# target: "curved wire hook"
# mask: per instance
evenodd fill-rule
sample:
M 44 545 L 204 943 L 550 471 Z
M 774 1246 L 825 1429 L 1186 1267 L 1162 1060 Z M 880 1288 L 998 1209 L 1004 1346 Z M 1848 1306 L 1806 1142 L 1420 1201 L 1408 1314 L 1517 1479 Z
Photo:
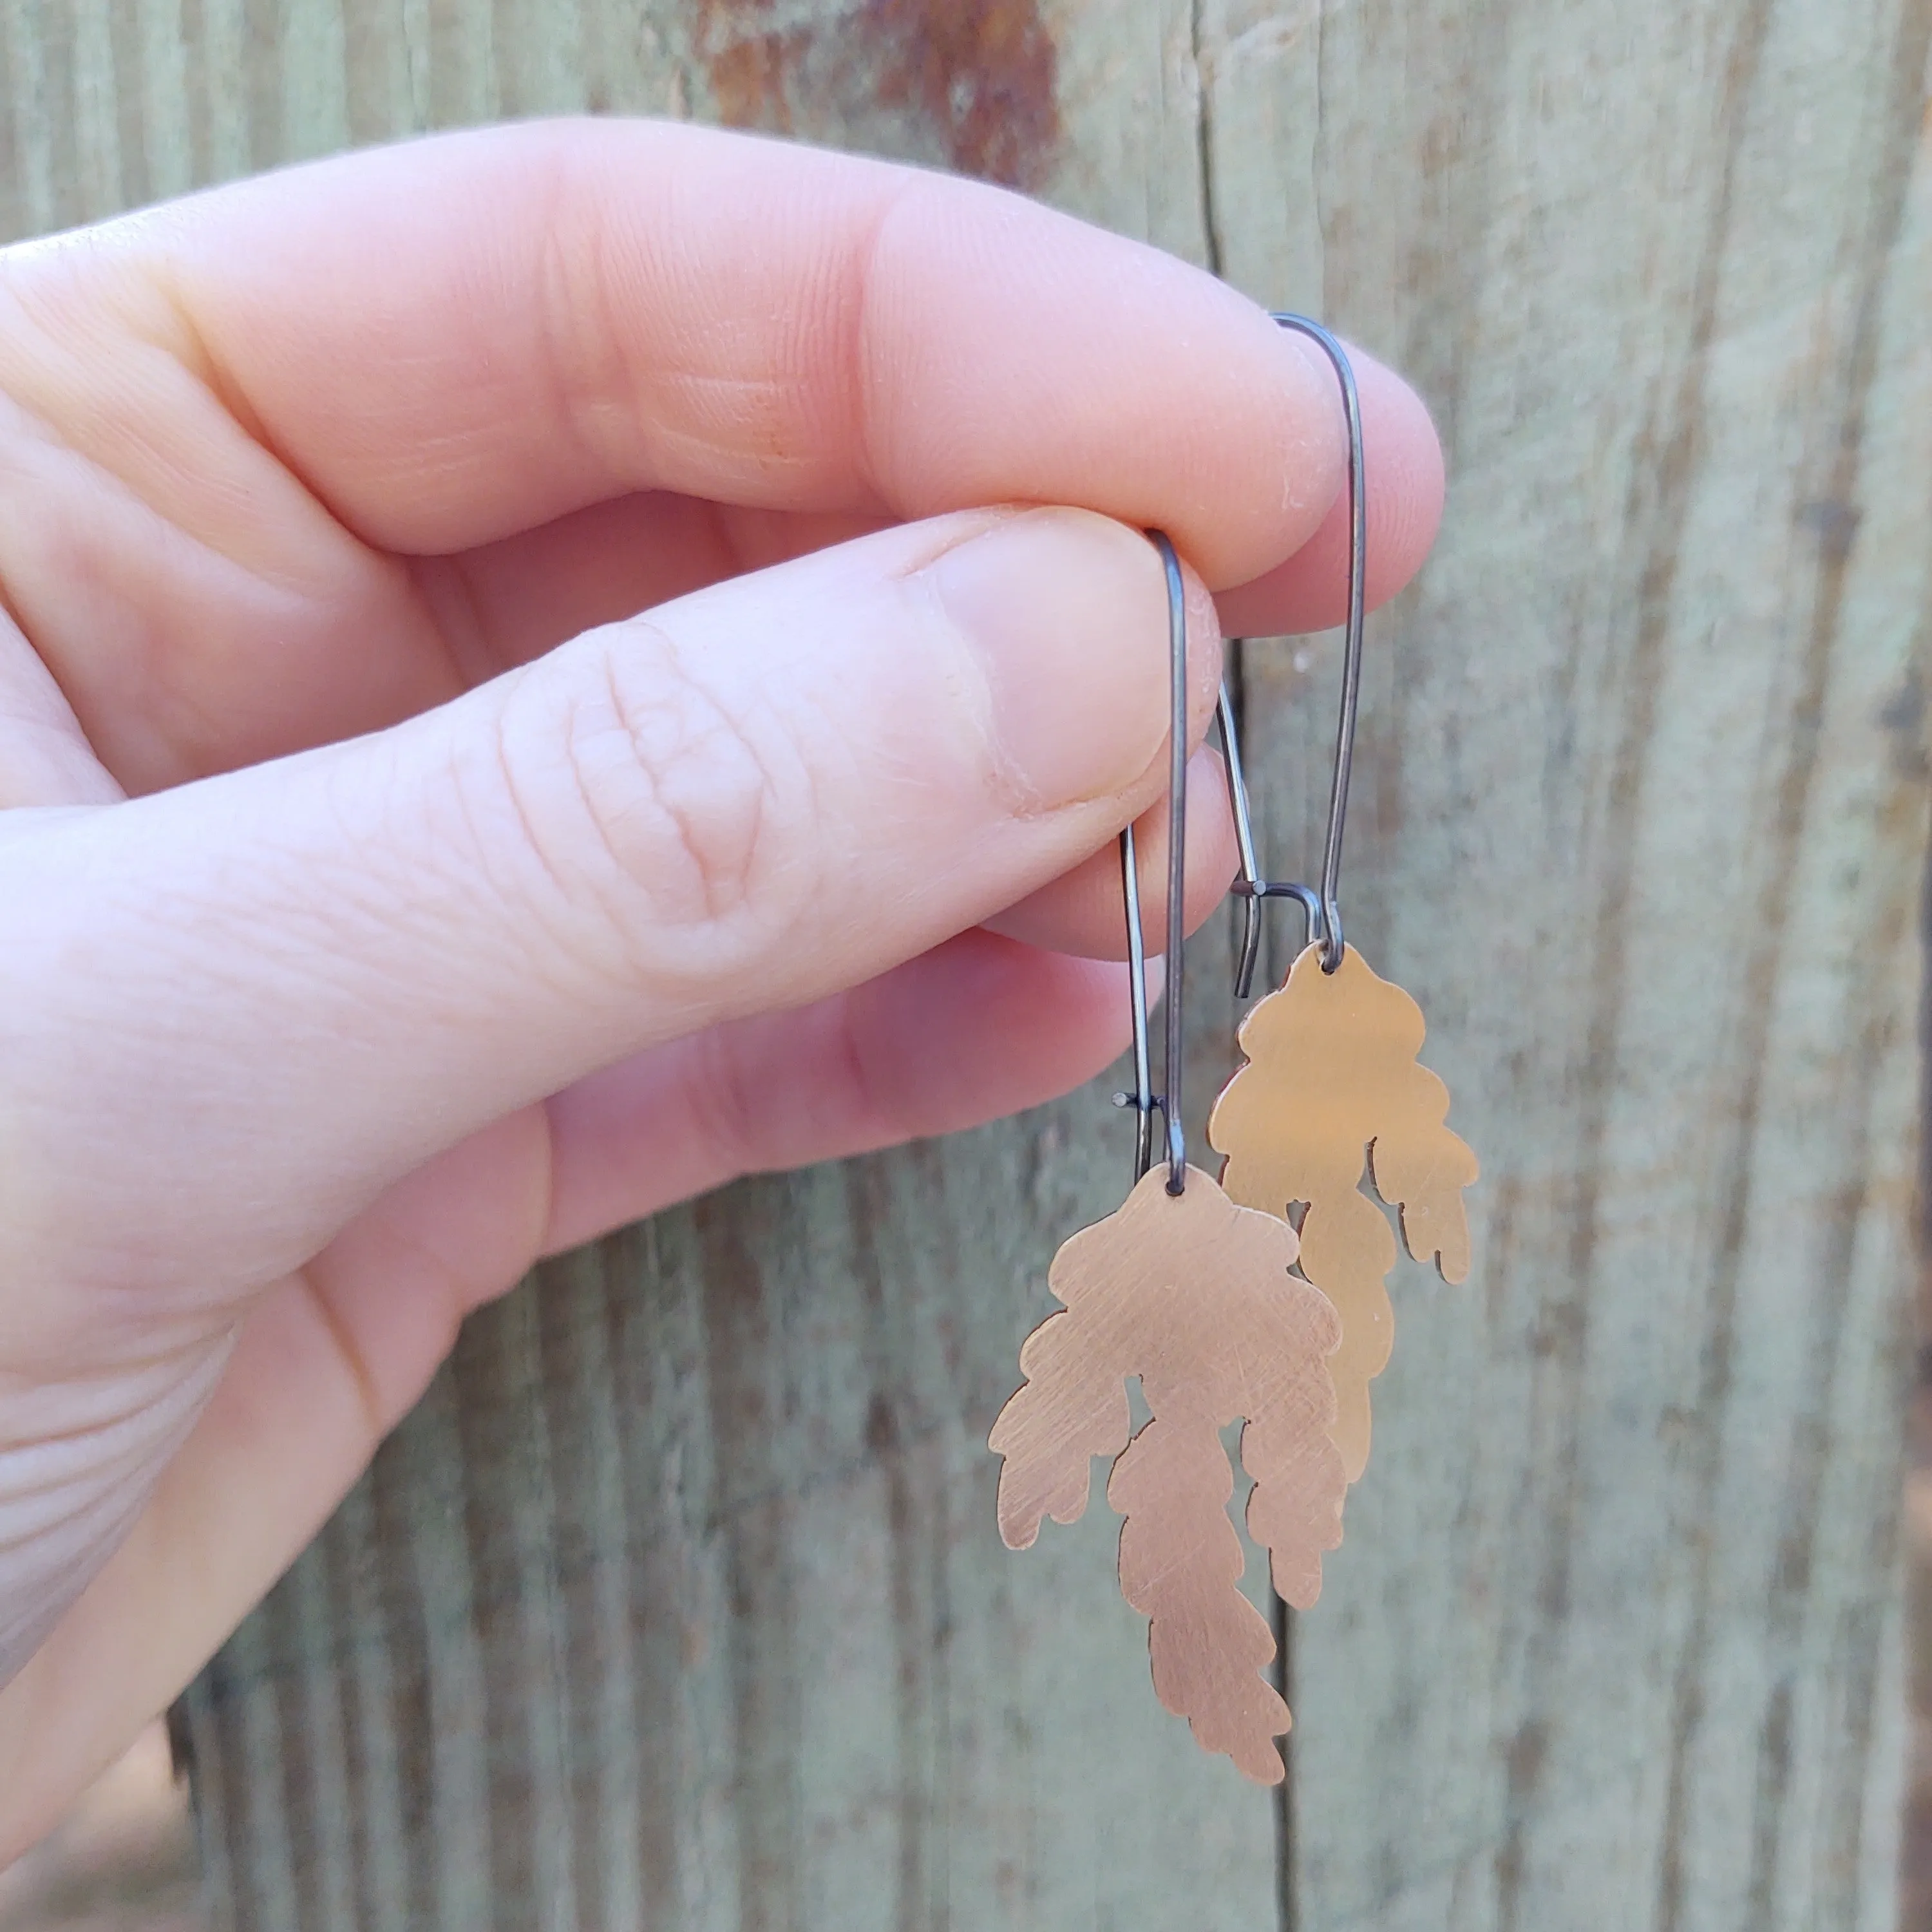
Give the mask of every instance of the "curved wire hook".
M 1168 1192 L 1176 1196 L 1184 1192 L 1186 1156 L 1182 1106 L 1186 790 L 1187 758 L 1186 614 L 1185 582 L 1173 544 L 1163 533 L 1148 532 L 1162 562 L 1168 601 L 1170 654 L 1170 769 L 1167 886 L 1167 974 L 1165 998 L 1162 1092 L 1151 1090 L 1144 945 L 1133 830 L 1130 823 L 1120 833 L 1120 846 L 1130 957 L 1136 1090 L 1114 1096 L 1115 1105 L 1134 1107 L 1137 1117 L 1136 1183 L 1148 1173 L 1154 1157 L 1154 1116 L 1157 1111 L 1164 1122 Z
M 1245 900 L 1243 935 L 1236 979 L 1237 997 L 1246 998 L 1250 990 L 1261 939 L 1261 902 L 1270 897 L 1294 898 L 1302 906 L 1306 919 L 1308 943 L 1322 944 L 1323 971 L 1333 974 L 1341 964 L 1345 944 L 1339 898 L 1339 881 L 1356 728 L 1365 620 L 1366 547 L 1365 464 L 1359 398 L 1351 363 L 1341 344 L 1320 324 L 1300 315 L 1278 312 L 1270 317 L 1280 327 L 1304 334 L 1321 346 L 1336 373 L 1342 397 L 1348 445 L 1350 570 L 1343 681 L 1319 891 L 1304 885 L 1267 881 L 1259 873 L 1252 836 L 1251 817 L 1232 703 L 1224 683 L 1217 707 L 1240 859 L 1240 876 L 1232 890 Z

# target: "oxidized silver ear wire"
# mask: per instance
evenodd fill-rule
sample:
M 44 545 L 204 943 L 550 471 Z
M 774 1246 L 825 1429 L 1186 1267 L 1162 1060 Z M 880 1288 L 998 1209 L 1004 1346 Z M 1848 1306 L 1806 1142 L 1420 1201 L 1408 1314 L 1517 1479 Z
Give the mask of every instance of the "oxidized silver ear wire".
M 1177 1196 L 1184 1191 L 1187 1168 L 1182 1104 L 1187 698 L 1185 580 L 1173 545 L 1163 533 L 1150 531 L 1149 536 L 1162 559 L 1168 603 L 1170 656 L 1170 748 L 1168 835 L 1166 976 L 1162 1090 L 1156 1094 L 1150 1086 L 1145 951 L 1134 832 L 1131 823 L 1120 834 L 1120 848 L 1130 958 L 1135 1091 L 1114 1096 L 1115 1105 L 1134 1108 L 1137 1118 L 1135 1180 L 1144 1177 L 1154 1162 L 1154 1115 L 1158 1111 L 1164 1123 L 1168 1192 Z
M 1345 947 L 1338 890 L 1359 698 L 1365 619 L 1366 553 L 1365 460 L 1358 392 L 1346 351 L 1329 332 L 1310 318 L 1282 311 L 1272 316 L 1277 326 L 1306 335 L 1319 345 L 1336 371 L 1346 424 L 1351 542 L 1343 681 L 1320 887 L 1264 880 L 1259 870 L 1236 722 L 1227 683 L 1222 683 L 1216 706 L 1240 866 L 1233 891 L 1244 900 L 1242 937 L 1234 979 L 1237 997 L 1248 998 L 1259 953 L 1262 902 L 1270 897 L 1294 898 L 1303 907 L 1309 941 L 1321 943 L 1324 974 L 1339 969 Z M 1120 838 L 1131 973 L 1136 1090 L 1114 1096 L 1116 1105 L 1135 1108 L 1137 1118 L 1136 1180 L 1147 1172 L 1154 1159 L 1154 1115 L 1159 1112 L 1165 1125 L 1170 1192 L 1185 1188 L 1186 1150 L 1181 1102 L 1186 788 L 1186 646 L 1185 582 L 1173 544 L 1163 532 L 1148 532 L 1162 560 L 1168 600 L 1171 660 L 1167 977 L 1162 1091 L 1151 1089 L 1144 946 L 1133 829 L 1130 824 Z
M 1374 974 L 1345 940 L 1337 892 L 1360 689 L 1364 618 L 1366 526 L 1363 436 L 1357 388 L 1346 350 L 1324 328 L 1303 317 L 1277 314 L 1274 320 L 1317 341 L 1337 373 L 1348 428 L 1350 527 L 1349 592 L 1343 682 L 1320 887 L 1269 884 L 1259 875 L 1232 708 L 1224 686 L 1220 706 L 1246 903 L 1236 991 L 1246 997 L 1258 949 L 1261 902 L 1270 897 L 1295 898 L 1307 916 L 1308 941 L 1282 988 L 1257 1003 L 1240 1024 L 1239 1041 L 1247 1058 L 1211 1110 L 1208 1138 L 1226 1158 L 1221 1181 L 1231 1199 L 1284 1217 L 1300 1205 L 1300 1271 L 1328 1295 L 1341 1316 L 1342 1342 L 1329 1365 L 1339 1403 L 1334 1435 L 1352 1483 L 1364 1468 L 1370 1439 L 1370 1382 L 1388 1360 L 1394 1318 L 1385 1284 L 1397 1251 L 1386 1216 L 1361 1186 L 1366 1166 L 1380 1200 L 1400 1208 L 1402 1236 L 1416 1258 L 1436 1258 L 1446 1279 L 1460 1282 L 1468 1270 L 1470 1240 L 1462 1191 L 1478 1177 L 1474 1154 L 1444 1124 L 1450 1097 L 1442 1082 L 1416 1060 L 1425 1033 L 1421 1012 L 1406 992 Z
M 1364 634 L 1366 530 L 1364 453 L 1358 392 L 1346 351 L 1330 333 L 1308 317 L 1278 312 L 1271 318 L 1280 326 L 1306 336 L 1320 345 L 1336 373 L 1342 398 L 1348 444 L 1348 487 L 1350 518 L 1349 580 L 1342 687 L 1319 892 L 1303 884 L 1268 882 L 1259 874 L 1233 707 L 1224 682 L 1217 709 L 1239 850 L 1240 873 L 1232 890 L 1244 899 L 1243 932 L 1234 982 L 1238 998 L 1248 998 L 1258 957 L 1261 933 L 1261 902 L 1270 897 L 1292 898 L 1304 908 L 1308 941 L 1322 946 L 1322 971 L 1332 974 L 1340 967 L 1345 945 L 1337 893 L 1354 749 Z

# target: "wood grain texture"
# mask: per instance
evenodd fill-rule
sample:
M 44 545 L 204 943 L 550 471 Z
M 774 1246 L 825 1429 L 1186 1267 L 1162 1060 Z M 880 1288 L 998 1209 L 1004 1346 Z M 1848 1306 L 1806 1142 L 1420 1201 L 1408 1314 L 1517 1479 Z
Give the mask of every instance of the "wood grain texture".
M 1221 264 L 1234 280 L 1324 312 L 1417 374 L 1438 414 L 1454 482 L 1444 544 L 1415 592 L 1373 634 L 1349 878 L 1350 933 L 1421 1002 L 1462 1132 L 1484 1156 L 1469 1291 L 1397 1276 L 1398 1350 L 1377 1391 L 1378 1450 L 1320 1609 L 1296 1630 L 1295 1894 L 1302 1928 L 1888 1927 L 1900 1724 L 1894 1532 L 1913 1156 L 1932 399 L 1923 2 L 1421 8 L 1367 0 L 1313 16 L 1216 8 L 1205 35 L 1215 183 L 1269 175 L 1318 229 L 1224 219 Z M 1277 849 L 1313 851 L 1332 652 L 1248 653 L 1249 737 L 1267 748 Z M 1271 119 L 1314 63 L 1316 124 Z
M 1118 1202 L 1126 1150 L 1094 1095 L 953 1144 L 734 1190 L 566 1261 L 470 1328 L 450 1369 L 316 1546 L 209 1670 L 188 1707 L 218 1926 L 1090 1929 L 1517 1932 L 1890 1927 L 1902 1726 L 1894 1530 L 1913 1142 L 1932 484 L 1932 195 L 1924 133 L 1929 0 L 9 0 L 0 10 L 0 230 L 28 234 L 296 155 L 497 115 L 585 108 L 723 118 L 994 172 L 1220 270 L 1270 302 L 1317 311 L 1415 375 L 1438 416 L 1454 479 L 1444 543 L 1420 586 L 1373 628 L 1346 890 L 1352 936 L 1421 1001 L 1462 1130 L 1484 1160 L 1467 1288 L 1395 1276 L 1401 1348 L 1377 1389 L 1378 1450 L 1317 1610 L 1297 1623 L 1286 1860 L 1270 1809 L 1145 1697 L 1144 1625 L 1114 1595 L 1112 1525 L 1101 1511 L 1016 1560 L 999 1546 L 984 1440 L 1060 1238 Z M 1325 791 L 1335 652 L 1268 644 L 1245 653 L 1246 739 L 1273 866 L 1308 862 Z M 1204 946 L 1199 994 L 1204 1093 L 1228 1064 L 1226 1004 Z

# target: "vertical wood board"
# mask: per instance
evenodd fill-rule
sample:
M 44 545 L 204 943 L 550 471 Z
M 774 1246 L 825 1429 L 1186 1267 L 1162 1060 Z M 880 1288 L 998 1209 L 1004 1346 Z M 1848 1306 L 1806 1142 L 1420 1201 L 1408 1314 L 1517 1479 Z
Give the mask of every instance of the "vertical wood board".
M 1288 286 L 1418 377 L 1442 427 L 1453 484 L 1442 546 L 1373 650 L 1350 877 L 1355 933 L 1422 999 L 1464 1131 L 1486 1156 L 1472 1298 L 1409 1285 L 1382 1396 L 1380 1442 L 1324 1604 L 1298 1624 L 1295 1889 L 1302 1928 L 1889 1925 L 1900 1740 L 1894 1523 L 1914 1150 L 1932 398 L 1924 108 L 1928 9 L 1772 3 L 1680 8 L 1349 6 L 1306 21 L 1270 8 L 1211 8 L 1207 66 L 1216 183 L 1276 181 L 1319 222 L 1319 254 L 1285 220 L 1222 220 L 1223 272 L 1256 292 Z M 1306 698 L 1335 666 L 1309 650 L 1247 655 L 1250 732 L 1278 770 L 1318 758 Z M 1312 781 L 1270 790 L 1273 835 L 1312 850 L 1319 798 Z M 1312 67 L 1318 131 L 1271 117 Z
M 14 0 L 0 19 L 0 232 L 34 233 L 290 158 L 508 113 L 624 110 L 722 118 L 992 174 L 1216 268 L 1262 299 L 1316 310 L 1415 377 L 1438 415 L 1454 480 L 1442 544 L 1419 585 L 1374 626 L 1346 888 L 1353 938 L 1422 1000 L 1461 1129 L 1484 1156 L 1472 1284 L 1445 1291 L 1405 1268 L 1372 1461 L 1321 1605 L 1295 1627 L 1292 1829 L 1152 1705 L 1141 1627 L 1114 1594 L 1105 1512 L 1014 1559 L 998 1546 L 983 1442 L 1060 1237 L 1118 1199 L 1121 1136 L 1098 1092 L 958 1142 L 733 1190 L 564 1262 L 470 1328 L 453 1364 L 310 1553 L 210 1670 L 189 1702 L 218 1924 L 1094 1929 L 1888 1928 L 1902 1730 L 1894 1534 L 1913 1136 L 1932 461 L 1932 242 L 1924 142 L 1928 0 L 1696 0 L 1687 6 L 1328 0 Z M 1250 758 L 1271 856 L 1312 864 L 1324 792 L 1336 652 L 1315 640 L 1251 645 L 1241 668 Z M 1196 980 L 1201 1090 L 1226 1056 L 1218 937 Z

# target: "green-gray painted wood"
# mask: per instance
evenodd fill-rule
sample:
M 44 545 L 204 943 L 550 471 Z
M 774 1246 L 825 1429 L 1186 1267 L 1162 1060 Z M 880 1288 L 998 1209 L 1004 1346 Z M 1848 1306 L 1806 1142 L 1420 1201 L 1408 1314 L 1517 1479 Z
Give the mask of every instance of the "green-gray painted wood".
M 981 1449 L 1058 1238 L 1118 1197 L 1120 1131 L 1096 1092 L 949 1144 L 736 1189 L 568 1259 L 470 1326 L 454 1363 L 316 1546 L 206 1673 L 188 1703 L 215 1924 L 224 1928 L 640 1927 L 796 1932 L 1258 1932 L 1890 1930 L 1904 1724 L 1894 1525 L 1913 1194 L 1932 468 L 1932 206 L 1924 140 L 1928 0 L 11 0 L 0 20 L 0 230 L 28 234 L 295 156 L 496 115 L 590 109 L 724 118 L 992 173 L 1203 262 L 1268 301 L 1316 309 L 1416 376 L 1438 416 L 1454 479 L 1443 542 L 1419 586 L 1376 624 L 1347 884 L 1353 936 L 1423 1000 L 1460 1127 L 1484 1156 L 1472 1282 L 1450 1292 L 1405 1267 L 1372 1462 L 1322 1603 L 1294 1630 L 1292 1827 L 1152 1705 L 1139 1627 L 1114 1596 L 1105 1514 L 1011 1558 L 991 1530 L 993 1467 Z M 1250 746 L 1273 850 L 1311 855 L 1324 782 L 1335 652 L 1323 642 L 1246 652 Z M 1198 1015 L 1204 1086 L 1229 1015 L 1204 964 Z

